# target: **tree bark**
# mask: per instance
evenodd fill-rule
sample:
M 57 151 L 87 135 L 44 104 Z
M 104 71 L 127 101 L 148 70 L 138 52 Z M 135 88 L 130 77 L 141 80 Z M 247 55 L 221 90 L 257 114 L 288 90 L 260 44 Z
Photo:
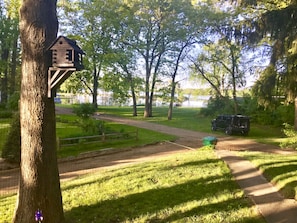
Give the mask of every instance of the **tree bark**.
M 64 218 L 57 162 L 56 149 L 55 107 L 53 98 L 47 98 L 47 73 L 51 59 L 47 49 L 56 38 L 57 34 L 58 24 L 56 13 L 56 0 L 23 0 L 20 12 L 20 32 L 22 48 L 22 72 L 20 109 L 21 127 L 21 153 L 20 176 L 19 188 L 16 208 L 13 221 L 15 223 L 34 222 L 34 215 L 37 210 L 41 210 L 44 218 L 43 223 L 59 223 L 64 222 Z
M 172 120 L 173 109 L 173 105 L 175 96 L 175 90 L 176 86 L 175 79 L 176 75 L 173 75 L 172 77 L 171 84 L 171 88 L 170 101 L 169 105 L 168 114 L 167 116 L 168 120 Z

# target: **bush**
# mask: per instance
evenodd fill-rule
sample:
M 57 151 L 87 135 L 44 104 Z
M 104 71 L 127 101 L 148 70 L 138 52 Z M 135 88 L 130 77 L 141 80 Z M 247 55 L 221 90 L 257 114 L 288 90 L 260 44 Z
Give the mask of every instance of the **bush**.
M 216 97 L 210 99 L 206 108 L 201 108 L 201 109 L 200 113 L 205 116 L 215 116 L 219 114 L 233 114 L 234 112 L 233 105 L 232 101 L 228 98 L 224 98 Z
M 81 127 L 83 131 L 89 134 L 102 135 L 100 134 L 106 133 L 105 128 L 105 122 L 103 121 L 96 120 L 88 118 L 83 118 L 85 119 L 81 119 L 80 124 Z
M 73 108 L 73 112 L 79 117 L 84 119 L 85 118 L 89 118 L 96 110 L 96 109 L 92 104 L 88 103 L 83 103 L 85 104 L 81 104 Z
M 282 130 L 284 134 L 288 137 L 286 140 L 281 143 L 280 144 L 281 148 L 290 148 L 297 149 L 297 131 L 295 131 L 294 127 L 289 124 L 285 123 L 284 124 L 284 129 Z
M 3 148 L 1 156 L 5 159 L 11 162 L 18 163 L 20 162 L 21 139 L 20 132 L 20 117 L 19 113 L 16 113 L 13 118 L 10 130 L 6 139 L 6 141 Z
M 10 110 L 17 111 L 19 108 L 19 104 L 20 96 L 19 92 L 16 92 L 10 96 L 7 103 L 7 108 Z
M 282 123 L 287 123 L 291 125 L 293 125 L 294 124 L 295 112 L 294 108 L 295 110 L 294 104 L 291 104 L 285 105 L 282 104 L 278 106 L 275 111 L 277 118 L 274 123 L 275 125 L 280 126 L 284 124 Z
M 0 118 L 12 118 L 13 114 L 13 112 L 8 110 L 1 110 L 0 113 Z

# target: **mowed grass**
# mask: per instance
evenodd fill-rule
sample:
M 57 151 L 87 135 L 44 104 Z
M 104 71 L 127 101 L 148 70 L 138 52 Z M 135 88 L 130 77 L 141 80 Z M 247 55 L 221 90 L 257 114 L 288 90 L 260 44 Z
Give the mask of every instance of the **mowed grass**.
M 111 114 L 129 118 L 147 121 L 174 127 L 203 132 L 209 133 L 213 135 L 223 136 L 225 135 L 223 131 L 211 132 L 211 120 L 216 117 L 205 117 L 200 114 L 200 108 L 174 107 L 172 120 L 168 120 L 167 116 L 168 110 L 168 106 L 158 107 L 153 107 L 153 117 L 145 118 L 143 116 L 144 110 L 143 106 L 138 107 L 138 116 L 133 118 L 132 114 L 132 107 L 99 106 L 99 113 Z M 283 140 L 284 135 L 283 135 L 281 127 L 267 126 L 261 125 L 254 123 L 251 119 L 251 126 L 250 131 L 248 136 L 235 136 L 237 137 L 241 137 L 254 139 L 258 142 L 277 145 Z
M 115 149 L 123 149 L 137 147 L 146 145 L 153 144 L 164 141 L 171 141 L 177 138 L 174 136 L 153 131 L 147 129 L 137 128 L 134 127 L 112 122 L 106 122 L 106 126 L 111 132 L 120 133 L 118 132 L 130 134 L 132 135 L 127 139 L 121 139 L 109 141 L 108 140 L 91 143 L 90 144 L 84 143 L 75 144 L 70 146 L 60 147 L 57 152 L 59 158 L 78 156 L 79 154 L 94 151 L 98 151 L 104 149 L 110 148 Z M 68 123 L 57 123 L 57 135 L 61 138 L 69 138 L 82 136 L 86 136 L 89 134 L 85 132 L 80 128 L 76 125 L 72 125 Z M 135 137 L 137 133 L 137 138 Z
M 221 222 L 236 223 L 241 222 L 262 223 L 266 222 L 258 214 L 256 210 L 238 187 L 225 163 L 218 159 L 210 147 L 205 147 L 199 150 L 171 155 L 165 158 L 160 158 L 150 162 L 99 171 L 75 179 L 70 181 L 62 182 L 62 190 L 65 215 L 68 223 L 91 223 L 124 222 L 128 223 L 161 222 L 217 223 Z M 0 198 L 1 205 L 0 210 L 0 222 L 11 222 L 16 195 Z
M 211 117 L 206 117 L 199 115 L 200 108 L 193 108 L 173 107 L 173 115 L 172 120 L 168 120 L 167 114 L 168 112 L 168 107 L 163 106 L 161 107 L 153 107 L 153 117 L 145 118 L 143 116 L 144 110 L 143 106 L 138 107 L 137 112 L 138 110 L 138 116 L 133 118 L 132 113 L 132 107 L 126 107 L 100 106 L 98 110 L 99 112 L 107 114 L 111 114 L 120 116 L 134 119 L 147 121 L 174 127 L 183 128 L 196 131 L 211 132 L 210 123 L 212 119 Z
M 238 187 L 226 165 L 218 159 L 210 148 L 203 149 L 182 154 L 173 155 L 164 159 L 146 163 L 101 171 L 62 183 L 62 190 L 65 214 L 68 223 L 85 222 L 99 222 L 165 222 L 223 222 L 227 223 L 238 222 L 266 222 L 257 214 L 256 210 Z M 174 108 L 173 120 L 167 121 L 167 107 L 155 108 L 154 117 L 146 119 L 142 117 L 141 109 L 138 117 L 132 117 L 132 108 L 99 107 L 99 112 L 113 114 L 135 119 L 144 120 L 166 125 L 211 133 L 210 128 L 210 118 L 199 116 L 199 109 L 189 108 Z M 268 178 L 279 187 L 287 197 L 296 197 L 296 156 L 282 156 L 245 152 L 244 156 L 255 162 Z M 266 144 L 278 141 L 280 130 L 276 128 L 272 130 L 268 127 L 258 126 L 252 124 L 252 129 L 249 137 L 258 139 L 267 138 Z M 0 222 L 11 222 L 12 215 L 16 199 L 15 195 L 0 196 Z M 155 136 L 150 132 L 143 132 L 143 136 L 155 139 L 159 133 Z M 74 153 L 77 148 L 74 149 L 64 156 Z M 215 134 L 224 134 L 217 131 Z M 66 135 L 71 133 L 67 131 Z
M 254 163 L 257 168 L 261 170 L 266 178 L 275 185 L 286 198 L 291 198 L 297 200 L 297 154 L 287 155 L 276 154 L 257 152 L 252 152 L 246 151 L 244 152 L 239 152 L 238 154 L 244 157 Z

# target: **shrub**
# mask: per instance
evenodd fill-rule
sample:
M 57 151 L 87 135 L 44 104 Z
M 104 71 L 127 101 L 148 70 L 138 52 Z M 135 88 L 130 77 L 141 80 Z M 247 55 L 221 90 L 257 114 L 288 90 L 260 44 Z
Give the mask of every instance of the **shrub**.
M 74 107 L 73 110 L 73 111 L 78 117 L 83 118 L 89 118 L 96 110 L 96 109 L 92 104 L 88 103 L 84 103 Z
M 202 108 L 200 112 L 202 115 L 207 116 L 214 116 L 220 114 L 233 114 L 234 112 L 232 101 L 228 98 L 224 98 L 216 97 L 210 99 L 206 108 Z
M 98 135 L 102 134 L 106 132 L 105 129 L 105 123 L 104 121 L 96 120 L 88 118 L 85 118 L 80 120 L 80 125 L 83 131 L 89 134 L 94 134 Z
M 19 108 L 19 104 L 20 96 L 19 92 L 16 92 L 10 96 L 7 103 L 7 108 L 10 110 L 17 111 Z
M 3 148 L 1 156 L 5 159 L 11 162 L 18 163 L 20 162 L 21 139 L 20 132 L 20 117 L 19 113 L 16 113 L 13 118 L 10 130 L 6 139 L 6 141 Z
M 13 114 L 13 112 L 8 110 L 1 110 L 0 113 L 0 118 L 12 118 Z
M 295 110 L 294 104 L 291 104 L 285 105 L 282 104 L 278 106 L 275 111 L 276 113 L 277 118 L 274 123 L 275 125 L 280 126 L 284 124 L 282 123 L 287 123 L 291 125 L 293 125 L 294 124 L 295 112 L 294 108 Z
M 289 124 L 285 123 L 284 124 L 284 129 L 282 130 L 284 134 L 288 137 L 286 140 L 281 143 L 280 144 L 281 148 L 290 148 L 297 149 L 297 131 L 295 131 L 294 127 Z

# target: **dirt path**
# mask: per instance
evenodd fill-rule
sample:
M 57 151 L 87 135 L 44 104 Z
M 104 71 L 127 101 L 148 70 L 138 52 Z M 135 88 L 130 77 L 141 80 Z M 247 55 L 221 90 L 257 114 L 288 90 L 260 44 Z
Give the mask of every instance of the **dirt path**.
M 60 160 L 59 163 L 59 168 L 61 180 L 68 180 L 90 172 L 105 168 L 115 168 L 123 165 L 127 165 L 155 159 L 166 156 L 173 153 L 186 152 L 192 149 L 198 148 L 202 146 L 202 139 L 209 134 L 175 128 L 142 121 L 138 121 L 111 116 L 103 115 L 98 115 L 94 118 L 113 121 L 142 128 L 146 128 L 152 130 L 177 136 L 179 138 L 174 142 L 165 142 L 154 145 L 146 146 L 139 148 L 118 150 L 108 150 L 84 154 L 76 158 Z M 240 150 L 254 150 L 279 153 L 291 153 L 290 151 L 286 152 L 274 146 L 256 143 L 252 140 L 221 136 L 217 136 L 219 141 L 215 149 Z M 0 164 L 0 195 L 2 195 L 17 191 L 19 169 L 11 167 L 13 169 L 5 170 L 1 170 L 1 166 L 8 165 L 2 162 Z M 65 109 L 57 111 L 60 113 L 69 113 L 69 110 Z

